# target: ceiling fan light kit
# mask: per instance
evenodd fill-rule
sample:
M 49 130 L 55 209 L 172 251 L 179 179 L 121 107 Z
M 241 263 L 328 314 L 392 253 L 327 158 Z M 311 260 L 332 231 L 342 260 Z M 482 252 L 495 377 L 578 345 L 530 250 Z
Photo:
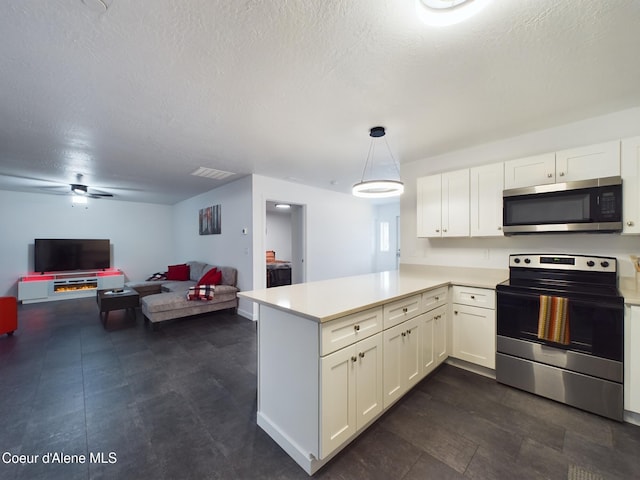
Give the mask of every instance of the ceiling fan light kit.
M 354 196 L 366 198 L 386 198 L 401 195 L 404 191 L 404 185 L 400 180 L 388 179 L 379 179 L 365 180 L 365 176 L 368 166 L 371 171 L 373 168 L 373 160 L 375 152 L 375 146 L 376 140 L 384 137 L 386 133 L 385 128 L 379 126 L 371 128 L 370 132 L 371 142 L 369 150 L 363 171 L 361 181 L 353 185 L 352 192 Z M 384 140 L 391 159 L 399 177 L 400 173 L 399 166 L 392 153 L 386 138 Z M 370 161 L 372 165 L 369 167 Z
M 87 187 L 86 185 L 76 184 L 71 184 L 71 191 L 76 195 L 82 196 L 87 194 Z

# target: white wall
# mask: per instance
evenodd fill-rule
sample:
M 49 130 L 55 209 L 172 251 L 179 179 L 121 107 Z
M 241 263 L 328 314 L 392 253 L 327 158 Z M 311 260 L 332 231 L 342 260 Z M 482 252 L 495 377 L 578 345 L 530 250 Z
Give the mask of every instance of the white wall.
M 254 288 L 265 288 L 265 250 L 266 202 L 270 200 L 300 205 L 304 206 L 307 237 L 305 261 L 306 267 L 306 281 L 314 281 L 373 272 L 375 208 L 369 201 L 344 194 L 302 185 L 272 178 L 253 175 L 253 186 L 254 282 Z
M 276 252 L 276 259 L 279 260 L 291 261 L 292 257 L 292 230 L 291 215 L 290 211 L 276 212 L 266 211 L 266 218 L 265 241 L 265 250 L 272 250 Z
M 0 216 L 3 226 L 0 242 L 0 295 L 17 296 L 17 278 L 33 270 L 33 244 L 35 238 L 107 238 L 111 240 L 112 256 L 112 266 L 122 269 L 127 279 L 140 280 L 157 271 L 171 260 L 173 249 L 171 206 L 126 202 L 108 199 L 89 199 L 88 208 L 71 206 L 71 196 L 25 193 L 0 190 Z
M 640 254 L 640 237 L 630 237 L 612 234 L 586 234 L 515 236 L 494 239 L 484 238 L 428 239 L 416 237 L 416 178 L 444 171 L 498 162 L 568 148 L 593 144 L 640 134 L 640 108 L 633 108 L 611 114 L 474 147 L 402 165 L 402 177 L 405 184 L 405 193 L 401 199 L 401 262 L 415 264 L 468 266 L 502 268 L 508 268 L 508 255 L 512 253 L 562 253 L 593 254 L 619 257 L 621 276 L 633 276 L 634 272 L 628 254 Z M 437 165 L 447 165 L 443 169 Z
M 174 261 L 183 262 L 192 260 L 201 261 L 214 265 L 235 267 L 238 271 L 238 288 L 242 291 L 252 290 L 253 286 L 253 276 L 252 261 L 253 257 L 252 242 L 251 177 L 247 176 L 207 192 L 178 203 L 173 207 L 174 241 L 175 246 Z M 199 209 L 221 204 L 221 234 L 211 235 L 199 235 L 198 220 Z M 241 298 L 238 313 L 248 317 L 252 317 L 252 305 Z M 247 234 L 243 234 L 243 229 L 247 229 Z

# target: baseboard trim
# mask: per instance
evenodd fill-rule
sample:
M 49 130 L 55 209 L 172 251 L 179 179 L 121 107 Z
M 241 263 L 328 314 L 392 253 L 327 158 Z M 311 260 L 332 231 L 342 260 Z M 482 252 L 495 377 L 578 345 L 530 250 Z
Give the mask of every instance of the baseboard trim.
M 249 311 L 238 308 L 237 313 L 239 315 L 252 321 L 256 321 L 258 319 L 254 317 L 253 311 Z

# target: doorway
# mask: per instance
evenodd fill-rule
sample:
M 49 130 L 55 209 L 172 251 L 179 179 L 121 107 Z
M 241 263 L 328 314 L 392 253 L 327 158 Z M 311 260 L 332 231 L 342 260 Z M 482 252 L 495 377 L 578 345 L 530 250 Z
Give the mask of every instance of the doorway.
M 376 234 L 374 262 L 374 271 L 377 272 L 395 270 L 399 269 L 400 255 L 400 205 L 398 200 L 376 205 L 375 235 Z
M 305 218 L 306 206 L 282 201 L 275 201 L 267 200 L 266 205 L 266 217 L 264 244 L 266 248 L 266 286 L 271 287 L 306 282 L 306 265 L 305 261 L 306 249 L 306 223 Z

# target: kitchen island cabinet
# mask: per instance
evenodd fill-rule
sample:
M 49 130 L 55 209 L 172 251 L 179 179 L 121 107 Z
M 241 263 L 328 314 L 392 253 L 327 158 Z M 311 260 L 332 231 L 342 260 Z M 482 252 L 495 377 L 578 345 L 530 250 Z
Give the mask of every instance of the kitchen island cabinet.
M 506 277 L 503 271 L 484 271 L 471 274 L 468 269 L 445 270 L 437 267 L 431 271 L 427 268 L 409 269 L 246 292 L 239 294 L 258 303 L 258 391 L 257 422 L 308 474 L 313 474 L 370 425 L 391 405 L 446 358 L 447 346 L 447 291 L 452 280 L 483 287 L 492 287 Z M 424 363 L 424 350 L 433 352 L 434 361 Z M 429 323 L 432 334 L 426 335 Z

